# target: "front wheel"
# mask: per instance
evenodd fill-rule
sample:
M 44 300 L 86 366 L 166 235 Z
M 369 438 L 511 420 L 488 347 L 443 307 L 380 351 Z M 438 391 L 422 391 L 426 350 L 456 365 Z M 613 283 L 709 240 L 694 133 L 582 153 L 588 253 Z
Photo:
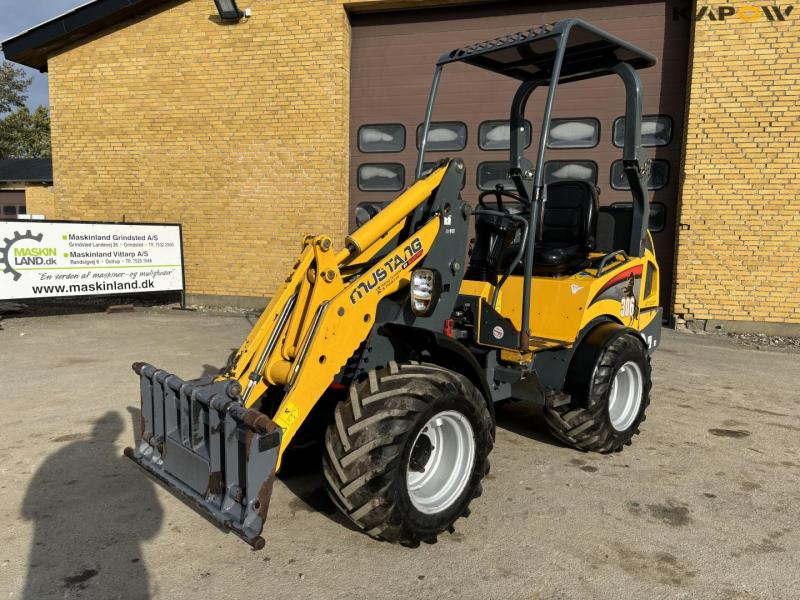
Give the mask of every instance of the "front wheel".
M 336 406 L 333 422 L 326 432 L 323 468 L 330 496 L 342 512 L 370 536 L 414 546 L 421 541 L 434 542 L 440 532 L 451 530 L 456 519 L 467 514 L 470 501 L 481 494 L 481 481 L 488 468 L 488 456 L 493 444 L 493 424 L 484 398 L 471 382 L 463 376 L 435 365 L 391 363 L 388 368 L 370 372 L 366 380 L 351 385 L 349 398 Z
M 567 381 L 565 388 L 572 398 L 567 405 L 545 408 L 545 419 L 552 433 L 562 441 L 579 449 L 604 453 L 619 451 L 626 445 L 630 445 L 633 436 L 639 433 L 639 425 L 645 418 L 645 412 L 650 400 L 651 374 L 649 358 L 643 344 L 631 335 L 625 334 L 611 340 L 601 352 L 589 381 Z

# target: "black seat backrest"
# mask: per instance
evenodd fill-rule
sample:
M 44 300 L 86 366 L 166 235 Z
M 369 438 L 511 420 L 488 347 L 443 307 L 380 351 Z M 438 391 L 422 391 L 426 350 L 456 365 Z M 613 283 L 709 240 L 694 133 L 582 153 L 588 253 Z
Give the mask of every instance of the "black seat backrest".
M 552 183 L 547 186 L 547 198 L 544 210 L 541 240 L 543 245 L 553 244 L 558 245 L 568 244 L 581 246 L 588 251 L 594 249 L 597 224 L 598 204 L 597 188 L 587 181 L 570 180 Z

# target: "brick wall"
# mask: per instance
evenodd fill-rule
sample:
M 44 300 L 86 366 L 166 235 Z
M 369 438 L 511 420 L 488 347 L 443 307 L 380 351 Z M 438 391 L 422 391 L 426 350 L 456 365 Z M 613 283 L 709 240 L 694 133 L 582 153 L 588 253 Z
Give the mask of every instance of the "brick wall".
M 49 59 L 56 208 L 59 218 L 120 221 L 181 222 L 184 226 L 187 291 L 194 293 L 233 296 L 263 296 L 272 293 L 298 254 L 304 233 L 328 233 L 340 240 L 346 228 L 348 146 L 349 24 L 339 1 L 255 0 L 247 3 L 254 16 L 235 25 L 221 24 L 211 1 L 169 2 L 165 7 L 64 50 Z
M 251 0 L 252 17 L 234 25 L 221 23 L 211 0 L 175 1 L 48 57 L 57 218 L 75 219 L 180 222 L 184 227 L 187 292 L 204 296 L 233 296 L 240 305 L 244 298 L 271 295 L 297 256 L 305 233 L 325 233 L 340 241 L 346 232 L 348 203 L 350 26 L 343 4 L 354 10 L 448 4 L 459 0 Z
M 48 185 L 42 185 L 30 184 L 25 186 L 25 197 L 27 214 L 43 215 L 48 219 L 56 219 L 55 198 L 52 187 Z
M 49 60 L 55 176 L 55 211 L 58 218 L 179 222 L 184 223 L 187 287 L 194 294 L 253 297 L 271 294 L 297 254 L 303 233 L 321 232 L 340 240 L 347 222 L 349 27 L 342 0 L 274 1 L 252 0 L 253 17 L 236 25 L 220 24 L 210 1 L 179 1 L 58 53 Z M 689 107 L 673 312 L 686 318 L 800 323 L 800 209 L 798 205 L 800 150 L 798 13 L 784 22 L 729 17 L 723 22 L 704 19 L 696 24 Z M 370 0 L 345 4 L 356 9 L 448 3 L 407 0 Z
M 800 323 L 800 36 L 798 26 L 800 8 L 785 21 L 770 21 L 750 9 L 722 21 L 700 20 L 695 25 L 693 63 L 690 77 L 687 133 L 674 297 L 674 312 L 687 319 Z M 713 9 L 731 2 L 711 2 Z M 749 3 L 733 2 L 738 8 Z

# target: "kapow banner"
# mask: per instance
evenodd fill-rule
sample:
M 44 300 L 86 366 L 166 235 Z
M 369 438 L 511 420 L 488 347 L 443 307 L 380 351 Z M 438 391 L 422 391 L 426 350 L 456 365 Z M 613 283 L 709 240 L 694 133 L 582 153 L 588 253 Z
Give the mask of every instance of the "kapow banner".
M 795 8 L 791 5 L 780 6 L 775 4 L 755 4 L 751 5 L 721 5 L 712 7 L 704 5 L 697 6 L 694 12 L 691 5 L 673 8 L 672 20 L 690 20 L 699 21 L 703 20 L 714 21 L 733 21 L 737 20 L 750 22 L 759 20 L 776 21 L 786 21 Z

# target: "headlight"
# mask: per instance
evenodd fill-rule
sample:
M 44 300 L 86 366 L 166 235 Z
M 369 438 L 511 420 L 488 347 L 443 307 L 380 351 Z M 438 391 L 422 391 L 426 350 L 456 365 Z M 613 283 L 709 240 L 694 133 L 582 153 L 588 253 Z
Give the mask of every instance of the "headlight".
M 412 272 L 410 287 L 410 291 L 411 307 L 414 314 L 418 316 L 429 316 L 433 311 L 440 295 L 441 283 L 440 275 L 437 271 L 428 269 L 418 269 Z

